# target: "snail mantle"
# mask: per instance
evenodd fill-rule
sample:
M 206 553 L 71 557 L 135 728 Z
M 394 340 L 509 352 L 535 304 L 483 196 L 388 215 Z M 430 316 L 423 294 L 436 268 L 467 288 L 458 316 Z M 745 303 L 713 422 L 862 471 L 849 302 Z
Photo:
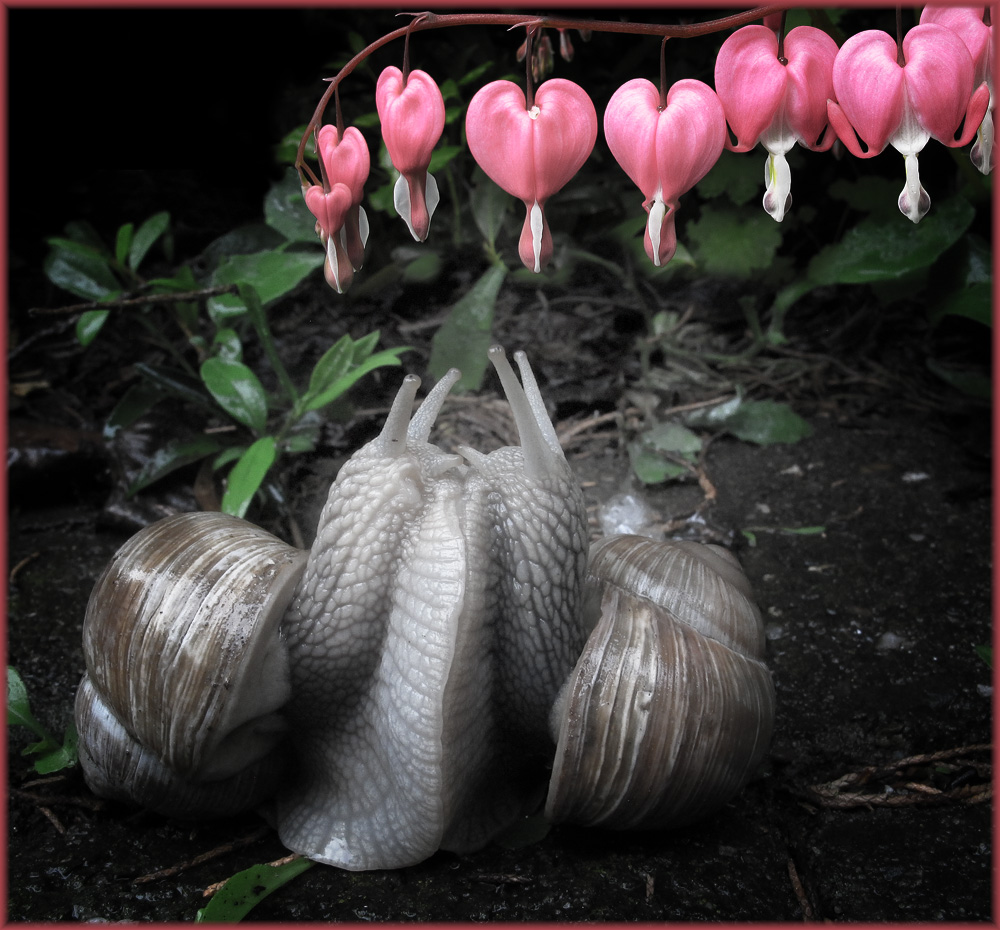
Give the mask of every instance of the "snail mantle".
M 86 669 L 75 703 L 82 769 L 93 792 L 180 817 L 225 816 L 273 797 L 276 827 L 285 846 L 314 860 L 353 870 L 396 868 L 420 862 L 439 849 L 470 852 L 543 803 L 549 820 L 627 829 L 659 829 L 693 821 L 719 807 L 744 787 L 768 748 L 774 718 L 774 688 L 765 664 L 762 620 L 737 559 L 720 547 L 624 536 L 604 537 L 588 548 L 584 504 L 525 356 L 517 352 L 520 383 L 499 346 L 489 351 L 515 419 L 521 445 L 483 454 L 466 447 L 450 455 L 428 441 L 437 413 L 460 374 L 449 371 L 411 417 L 419 379 L 406 376 L 380 434 L 346 461 L 331 488 L 311 551 L 298 550 L 245 521 L 217 513 L 185 513 L 144 528 L 123 546 L 95 585 L 83 626 Z

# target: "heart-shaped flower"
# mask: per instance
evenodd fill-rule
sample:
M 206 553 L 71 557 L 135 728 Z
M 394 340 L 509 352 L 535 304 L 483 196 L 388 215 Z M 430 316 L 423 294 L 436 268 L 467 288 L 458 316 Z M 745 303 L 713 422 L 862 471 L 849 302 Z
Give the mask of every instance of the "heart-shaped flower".
M 445 109 L 442 95 L 435 81 L 425 72 L 418 70 L 411 71 L 404 82 L 401 70 L 391 65 L 381 73 L 376 86 L 376 105 L 382 127 L 382 136 L 393 165 L 401 173 L 394 189 L 394 207 L 406 222 L 415 240 L 424 242 L 429 232 L 430 222 L 440 198 L 436 182 L 428 170 L 433 150 L 443 131 L 445 120 Z
M 850 37 L 836 56 L 833 78 L 837 101 L 828 102 L 829 120 L 840 138 L 855 157 L 877 156 L 889 143 L 905 157 L 906 184 L 898 199 L 899 210 L 916 223 L 929 211 L 930 199 L 920 182 L 917 157 L 931 137 L 953 148 L 969 143 L 982 122 L 990 100 L 987 84 L 974 87 L 974 62 L 963 41 L 952 30 L 935 23 L 926 23 L 909 30 L 902 42 L 903 64 L 898 64 L 896 40 L 881 30 L 868 30 Z M 955 136 L 965 120 L 961 136 Z M 860 148 L 859 136 L 868 149 Z
M 676 249 L 675 213 L 679 205 L 679 197 L 705 176 L 720 156 L 725 144 L 726 124 L 722 105 L 714 91 L 704 83 L 691 79 L 680 80 L 671 87 L 661 111 L 659 91 L 650 81 L 640 78 L 631 80 L 618 89 L 609 101 L 604 120 L 605 136 L 614 157 L 644 195 L 643 207 L 649 215 L 644 240 L 646 252 L 655 265 L 659 266 L 671 260 Z
M 778 40 L 774 32 L 765 26 L 749 25 L 734 32 L 723 44 L 716 61 L 715 76 L 716 91 L 738 142 L 734 145 L 727 139 L 727 147 L 738 152 L 748 151 L 760 142 L 769 153 L 765 168 L 766 191 L 763 202 L 765 209 L 776 221 L 781 221 L 791 204 L 791 177 L 785 155 L 796 143 L 816 151 L 825 151 L 832 146 L 836 136 L 829 128 L 827 100 L 834 97 L 832 73 L 838 47 L 833 39 L 822 30 L 807 26 L 793 28 L 784 39 L 783 60 L 778 58 Z
M 977 138 L 970 153 L 971 160 L 983 174 L 989 174 L 993 166 L 994 125 L 992 115 L 994 99 L 992 62 L 993 58 L 993 27 L 984 21 L 985 7 L 967 7 L 926 5 L 921 13 L 920 23 L 936 23 L 952 30 L 963 40 L 973 59 L 975 73 L 974 83 L 978 86 L 985 81 L 990 91 L 989 107 L 977 132 Z
M 595 108 L 586 92 L 576 84 L 564 79 L 552 79 L 539 86 L 534 95 L 534 105 L 528 110 L 524 93 L 515 83 L 503 80 L 493 82 L 480 89 L 469 104 L 466 120 L 466 133 L 471 154 L 488 176 L 504 190 L 525 203 L 526 215 L 519 243 L 519 255 L 525 266 L 537 273 L 552 256 L 552 241 L 544 211 L 545 203 L 573 177 L 589 156 L 596 140 L 598 125 Z
M 304 198 L 307 206 L 317 220 L 320 235 L 327 252 L 324 264 L 324 275 L 328 283 L 339 293 L 343 293 L 353 280 L 353 266 L 347 251 L 344 229 L 348 214 L 352 208 L 352 191 L 346 184 L 337 182 L 327 192 L 317 185 L 310 186 L 304 192 Z
M 362 266 L 369 229 L 367 216 L 362 206 L 363 187 L 370 170 L 370 157 L 367 144 L 361 132 L 355 127 L 346 128 L 342 139 L 334 125 L 324 125 L 317 135 L 317 147 L 323 167 L 326 183 L 330 186 L 340 183 L 346 185 L 351 191 L 352 203 L 344 224 L 345 246 L 354 270 L 359 270 Z

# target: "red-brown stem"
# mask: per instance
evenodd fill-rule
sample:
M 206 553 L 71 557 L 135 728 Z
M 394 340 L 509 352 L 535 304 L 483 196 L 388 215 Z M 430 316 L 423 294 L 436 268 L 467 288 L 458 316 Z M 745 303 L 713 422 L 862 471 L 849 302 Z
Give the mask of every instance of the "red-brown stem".
M 341 108 L 339 92 L 339 86 L 335 92 L 335 104 L 336 124 L 338 135 L 338 142 L 343 140 L 345 128 L 344 127 L 343 116 Z
M 409 43 L 414 23 L 418 21 L 418 17 L 410 22 L 407 28 L 404 39 L 403 64 L 401 73 L 402 75 L 402 88 L 405 89 L 407 84 L 408 78 L 410 72 L 409 55 Z
M 534 31 L 533 27 L 529 25 L 527 29 L 525 48 L 526 78 L 526 89 L 525 93 L 526 109 L 529 113 L 534 105 L 534 86 L 532 70 L 533 46 Z
M 384 35 L 367 46 L 346 63 L 334 78 L 329 79 L 329 86 L 319 102 L 299 144 L 295 166 L 301 171 L 308 137 L 320 126 L 325 109 L 340 83 L 362 62 L 383 46 L 411 32 L 455 26 L 493 25 L 514 27 L 531 25 L 537 28 L 561 28 L 638 35 L 644 35 L 677 38 L 691 38 L 741 26 L 775 12 L 781 12 L 787 8 L 783 4 L 753 8 L 745 12 L 702 23 L 683 25 L 646 24 L 614 21 L 595 21 L 555 16 L 539 16 L 488 13 L 446 14 L 422 13 L 409 24 Z
M 787 65 L 787 59 L 784 54 L 784 43 L 786 27 L 787 11 L 782 11 L 781 16 L 778 34 L 778 44 L 777 55 L 779 62 L 783 65 Z
M 659 99 L 659 111 L 663 111 L 667 106 L 666 66 L 665 63 L 665 49 L 668 36 L 664 36 L 661 43 L 660 56 L 660 76 Z

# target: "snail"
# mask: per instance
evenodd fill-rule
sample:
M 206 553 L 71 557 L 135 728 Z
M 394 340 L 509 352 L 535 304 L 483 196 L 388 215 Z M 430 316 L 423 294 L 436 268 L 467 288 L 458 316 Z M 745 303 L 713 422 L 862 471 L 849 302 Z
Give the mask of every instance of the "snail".
M 549 820 L 626 829 L 658 829 L 689 822 L 719 808 L 745 785 L 767 752 L 774 716 L 774 688 L 765 664 L 762 619 L 736 557 L 716 546 L 611 535 L 588 547 L 585 506 L 524 353 L 516 353 L 520 382 L 499 346 L 489 352 L 514 416 L 521 445 L 483 454 L 464 446 L 449 454 L 428 441 L 435 419 L 459 372 L 448 372 L 411 416 L 419 379 L 406 376 L 379 435 L 344 463 L 329 493 L 311 550 L 298 550 L 244 521 L 214 513 L 185 514 L 152 524 L 123 546 L 96 584 L 84 622 L 85 673 L 75 705 L 83 771 L 93 791 L 177 816 L 223 814 L 273 798 L 266 807 L 284 845 L 308 858 L 353 870 L 401 867 L 423 861 L 439 849 L 467 852 L 480 848 L 519 818 L 543 807 Z

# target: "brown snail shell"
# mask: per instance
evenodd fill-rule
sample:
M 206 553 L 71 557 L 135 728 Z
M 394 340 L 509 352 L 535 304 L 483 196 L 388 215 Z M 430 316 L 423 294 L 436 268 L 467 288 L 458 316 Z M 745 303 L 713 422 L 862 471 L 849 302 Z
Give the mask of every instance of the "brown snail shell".
M 186 786 L 177 799 L 167 799 L 164 780 L 176 780 L 182 785 L 230 781 L 250 766 L 255 772 L 241 776 L 256 786 L 240 806 L 249 806 L 257 795 L 273 790 L 279 760 L 266 761 L 283 737 L 285 726 L 280 710 L 289 698 L 288 657 L 279 624 L 305 566 L 306 554 L 243 520 L 220 513 L 190 513 L 167 518 L 139 532 L 120 549 L 94 587 L 84 621 L 83 644 L 87 670 L 76 705 L 81 761 L 89 785 L 99 794 L 129 797 L 164 813 L 198 813 Z M 141 791 L 120 783 L 125 777 L 141 781 Z M 160 775 L 148 768 L 154 761 L 167 768 Z
M 751 599 L 749 584 L 735 557 L 722 548 L 686 542 L 661 542 L 633 536 L 612 536 L 593 544 L 587 584 L 600 614 L 581 657 L 556 703 L 552 721 L 558 742 L 546 807 L 548 819 L 626 829 L 657 829 L 695 821 L 723 804 L 744 786 L 763 757 L 770 740 L 775 708 L 773 682 L 763 662 L 764 640 L 761 615 Z

